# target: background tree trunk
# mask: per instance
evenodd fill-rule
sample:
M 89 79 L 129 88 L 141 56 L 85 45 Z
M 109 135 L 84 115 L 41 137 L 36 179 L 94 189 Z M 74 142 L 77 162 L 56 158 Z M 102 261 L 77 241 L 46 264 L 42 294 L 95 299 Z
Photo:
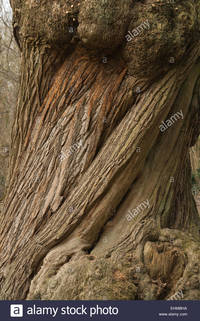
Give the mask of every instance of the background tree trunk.
M 16 45 L 13 35 L 11 12 L 10 15 L 4 6 L 4 2 L 0 0 L 0 211 L 1 213 L 2 199 L 4 198 L 7 184 L 6 178 L 8 174 L 8 164 L 10 148 L 10 135 L 14 117 L 14 112 L 16 104 L 17 92 L 18 85 L 19 79 L 19 52 Z
M 55 1 L 50 5 L 47 0 L 40 4 L 33 1 L 12 1 L 14 21 L 19 27 L 17 36 L 22 53 L 22 69 L 19 96 L 12 137 L 12 155 L 10 163 L 10 183 L 1 220 L 1 261 L 1 280 L 0 299 L 167 299 L 181 292 L 184 299 L 200 299 L 200 279 L 199 218 L 191 190 L 189 149 L 195 142 L 199 134 L 200 69 L 199 15 L 199 2 L 186 1 L 168 5 L 151 1 L 144 3 L 126 0 L 116 6 L 115 0 L 101 1 L 92 0 L 76 2 L 72 6 L 70 1 Z M 147 18 L 151 23 L 151 30 L 145 30 L 129 42 L 124 42 L 126 32 L 141 24 Z M 184 117 L 164 132 L 160 132 L 160 123 L 181 110 Z M 173 64 L 169 61 L 173 54 Z

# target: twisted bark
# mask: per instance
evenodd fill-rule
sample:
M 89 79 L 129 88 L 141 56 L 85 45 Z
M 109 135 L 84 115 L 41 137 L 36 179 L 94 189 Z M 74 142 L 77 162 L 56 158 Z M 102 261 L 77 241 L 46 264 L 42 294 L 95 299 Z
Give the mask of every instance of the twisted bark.
M 14 12 L 14 19 L 20 27 L 19 42 L 22 49 L 22 76 L 18 103 L 12 138 L 13 152 L 10 164 L 10 184 L 1 221 L 1 257 L 0 261 L 1 279 L 0 299 L 167 299 L 181 289 L 184 299 L 200 299 L 199 232 L 199 218 L 191 191 L 190 174 L 189 147 L 195 143 L 199 133 L 199 86 L 200 80 L 199 1 L 176 1 L 175 5 L 152 1 L 134 3 L 128 0 L 116 4 L 113 0 L 101 1 L 92 0 L 84 1 L 55 1 L 50 5 L 48 1 L 11 1 Z M 145 30 L 131 41 L 126 43 L 126 33 L 141 24 L 146 18 L 150 21 L 151 29 Z M 181 110 L 184 117 L 164 132 L 160 131 L 160 123 Z

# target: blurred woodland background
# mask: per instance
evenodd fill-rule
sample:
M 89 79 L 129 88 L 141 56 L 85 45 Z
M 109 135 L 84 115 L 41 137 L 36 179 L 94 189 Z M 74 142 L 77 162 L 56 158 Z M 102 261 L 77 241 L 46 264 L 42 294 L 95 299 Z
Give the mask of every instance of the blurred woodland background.
M 14 39 L 12 27 L 12 15 L 11 10 L 6 1 L 0 0 L 0 201 L 2 200 L 5 192 L 6 182 L 8 171 L 9 164 L 8 163 L 9 158 L 10 142 L 12 124 L 16 102 L 19 81 L 20 59 L 20 52 L 18 48 Z

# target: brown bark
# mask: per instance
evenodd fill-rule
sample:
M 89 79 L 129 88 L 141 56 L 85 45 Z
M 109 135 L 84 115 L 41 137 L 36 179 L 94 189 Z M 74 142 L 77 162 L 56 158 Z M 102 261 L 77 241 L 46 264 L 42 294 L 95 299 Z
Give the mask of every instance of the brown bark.
M 1 221 L 1 286 L 0 299 L 166 299 L 183 289 L 184 299 L 200 299 L 199 276 L 199 218 L 191 191 L 189 153 L 189 147 L 194 144 L 199 132 L 199 121 L 200 43 L 196 41 L 198 5 L 186 0 L 185 6 L 178 2 L 177 7 L 182 11 L 175 15 L 174 21 L 179 31 L 178 35 L 160 38 L 156 32 L 159 25 L 161 37 L 168 27 L 164 18 L 176 8 L 157 7 L 147 4 L 137 3 L 133 9 L 130 0 L 114 9 L 114 1 L 108 0 L 106 10 L 102 1 L 90 0 L 87 8 L 84 1 L 75 5 L 70 17 L 63 14 L 69 4 L 61 0 L 61 7 L 54 5 L 49 19 L 54 19 L 55 27 L 41 14 L 35 26 L 37 5 L 30 1 L 30 8 L 21 1 L 13 1 L 14 15 L 21 27 L 19 39 L 22 50 L 22 73 L 20 91 L 12 137 L 13 153 L 10 164 L 10 184 Z M 152 29 L 149 33 L 136 38 L 129 45 L 121 43 L 126 29 L 134 23 L 138 26 L 145 17 L 152 19 Z M 160 123 L 182 109 L 184 117 L 162 134 L 159 128 Z M 166 63 L 162 67 L 163 51 L 171 44 L 176 53 L 175 64 Z M 61 33 L 64 24 L 71 25 L 70 18 L 78 28 L 71 40 L 68 34 Z M 189 24 L 181 29 L 184 10 L 189 13 Z M 110 27 L 109 22 L 124 14 L 125 23 L 115 23 Z M 130 221 L 128 215 L 129 211 L 138 208 L 138 213 Z M 88 18 L 92 19 L 98 17 L 96 26 L 91 20 L 91 34 L 88 30 Z M 48 5 L 46 1 L 40 7 L 41 12 L 47 15 Z M 148 58 L 146 52 L 149 40 L 152 45 L 151 53 Z M 156 21 L 160 13 L 164 14 L 160 26 Z M 147 199 L 150 206 L 141 209 L 141 205 Z M 66 159 L 59 159 L 62 152 L 66 153 Z M 91 13 L 90 8 L 94 8 L 94 18 Z M 106 55 L 107 63 L 102 58 Z
M 198 139 L 196 145 L 191 148 L 190 153 L 191 161 L 192 171 L 194 176 L 195 182 L 198 185 L 200 185 L 200 172 L 199 174 L 200 166 L 200 139 Z M 197 188 L 197 192 L 196 195 L 199 191 Z

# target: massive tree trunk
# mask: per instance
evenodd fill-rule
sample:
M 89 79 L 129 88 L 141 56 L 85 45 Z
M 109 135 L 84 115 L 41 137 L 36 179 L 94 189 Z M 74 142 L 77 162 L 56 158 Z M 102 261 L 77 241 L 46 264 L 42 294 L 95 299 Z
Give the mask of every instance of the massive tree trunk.
M 168 299 L 174 296 L 185 299 L 200 299 L 200 221 L 191 190 L 191 169 L 188 150 L 196 141 L 199 134 L 200 103 L 200 55 L 199 26 L 200 10 L 199 1 L 184 1 L 168 2 L 123 0 L 117 2 L 113 0 L 54 1 L 12 0 L 15 34 L 22 52 L 22 68 L 20 90 L 12 136 L 12 155 L 10 161 L 10 182 L 1 219 L 1 255 L 0 262 L 1 280 L 0 299 Z M 163 123 L 170 119 L 171 125 L 163 130 Z M 181 110 L 183 117 L 177 117 Z

